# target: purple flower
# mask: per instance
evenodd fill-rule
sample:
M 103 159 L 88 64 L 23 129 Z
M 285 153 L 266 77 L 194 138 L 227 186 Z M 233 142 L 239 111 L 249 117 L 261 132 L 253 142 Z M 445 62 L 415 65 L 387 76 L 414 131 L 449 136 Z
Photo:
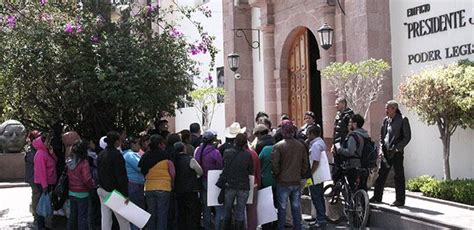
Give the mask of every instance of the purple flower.
M 147 11 L 147 15 L 149 15 L 153 13 L 156 9 L 156 7 L 152 5 L 147 5 L 146 7 Z
M 208 83 L 212 83 L 213 81 L 212 75 L 209 73 L 208 74 L 208 77 L 205 79 L 210 82 Z
M 83 31 L 82 25 L 80 24 L 76 24 L 76 32 L 79 33 Z
M 189 51 L 189 53 L 190 51 L 192 55 L 196 55 L 200 53 L 200 49 L 194 45 L 191 45 Z
M 74 26 L 70 23 L 68 23 L 65 25 L 64 32 L 69 33 L 73 33 L 74 31 Z
M 47 0 L 40 0 L 40 4 L 43 6 L 49 1 Z
M 204 54 L 208 53 L 207 52 L 207 47 L 202 43 L 201 42 L 198 46 L 198 49 Z
M 174 28 L 170 31 L 170 35 L 174 38 L 181 38 L 183 35 L 183 33 L 182 33 L 175 28 Z
M 13 28 L 16 27 L 16 18 L 15 16 L 11 16 L 11 15 L 7 17 L 7 22 L 9 27 Z
M 47 13 L 45 12 L 41 14 L 40 19 L 43 21 L 48 21 L 52 19 L 50 15 Z
M 98 35 L 95 35 L 91 36 L 91 41 L 94 43 L 98 43 L 99 41 L 99 36 Z

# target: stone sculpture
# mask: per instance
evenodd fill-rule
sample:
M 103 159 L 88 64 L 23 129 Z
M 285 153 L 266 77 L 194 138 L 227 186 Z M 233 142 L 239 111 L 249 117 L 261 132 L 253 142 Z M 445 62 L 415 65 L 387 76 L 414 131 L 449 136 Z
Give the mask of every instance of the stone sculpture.
M 7 120 L 0 125 L 0 152 L 7 153 L 18 153 L 22 151 L 25 144 L 26 139 L 26 130 L 24 126 L 18 121 L 14 120 Z

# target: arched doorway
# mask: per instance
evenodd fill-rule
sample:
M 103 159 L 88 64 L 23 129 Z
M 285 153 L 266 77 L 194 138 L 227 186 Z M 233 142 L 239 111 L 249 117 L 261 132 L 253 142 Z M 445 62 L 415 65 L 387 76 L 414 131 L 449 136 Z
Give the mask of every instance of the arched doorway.
M 316 122 L 322 127 L 321 81 L 320 77 L 320 73 L 317 69 L 316 60 L 320 58 L 318 45 L 314 35 L 309 29 L 305 29 L 299 32 L 290 47 L 288 73 L 289 85 L 289 115 L 294 120 L 297 127 L 301 127 L 304 123 L 304 113 L 307 111 L 313 111 L 316 116 Z

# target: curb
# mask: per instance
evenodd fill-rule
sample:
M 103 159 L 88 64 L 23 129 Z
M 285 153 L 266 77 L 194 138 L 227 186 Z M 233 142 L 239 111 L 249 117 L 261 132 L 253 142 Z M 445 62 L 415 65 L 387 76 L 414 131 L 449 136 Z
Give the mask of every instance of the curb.
M 31 186 L 27 183 L 21 182 L 12 183 L 8 182 L 0 182 L 0 189 L 11 188 L 24 187 L 28 187 Z
M 440 221 L 435 220 L 437 219 L 432 218 L 428 218 L 416 215 L 410 214 L 406 214 L 390 208 L 379 205 L 374 204 L 370 204 L 370 211 L 374 210 L 378 210 L 384 212 L 390 213 L 401 216 L 401 217 L 405 217 L 409 219 L 417 220 L 423 223 L 430 224 L 440 227 L 444 228 L 453 229 L 463 229 L 467 227 L 465 226 L 461 226 L 444 222 Z
M 425 196 L 420 193 L 414 192 L 413 192 L 406 190 L 406 196 L 414 198 L 428 201 L 438 203 L 452 206 L 469 210 L 471 211 L 474 210 L 474 206 L 469 205 L 456 202 L 439 199 Z M 388 190 L 392 192 L 396 192 L 394 188 L 385 188 L 385 190 Z

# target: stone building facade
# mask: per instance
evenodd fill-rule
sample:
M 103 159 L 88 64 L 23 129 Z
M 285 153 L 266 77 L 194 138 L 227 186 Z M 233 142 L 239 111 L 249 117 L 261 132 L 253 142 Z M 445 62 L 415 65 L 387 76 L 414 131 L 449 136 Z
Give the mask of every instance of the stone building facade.
M 336 97 L 331 86 L 320 75 L 320 70 L 333 62 L 357 62 L 370 58 L 383 59 L 389 63 L 391 62 L 389 0 L 345 1 L 340 1 L 340 8 L 335 1 L 317 0 L 253 0 L 245 1 L 223 0 L 224 32 L 224 54 L 235 52 L 240 55 L 240 66 L 238 71 L 241 75 L 241 79 L 226 77 L 225 87 L 227 94 L 225 100 L 226 124 L 237 121 L 248 127 L 254 127 L 254 117 L 258 110 L 263 110 L 270 115 L 272 122 L 276 125 L 281 114 L 286 113 L 300 126 L 303 121 L 303 115 L 306 110 L 314 111 L 318 117 L 318 123 L 322 124 L 324 139 L 332 138 L 332 128 L 336 110 L 334 104 Z M 365 126 L 375 138 L 379 135 L 380 122 L 384 115 L 384 106 L 386 101 L 392 98 L 392 81 L 390 73 L 386 73 L 383 91 L 377 102 L 373 103 Z M 316 32 L 325 22 L 334 29 L 334 44 L 328 51 L 320 48 L 321 41 Z M 236 36 L 235 29 L 258 29 L 261 33 L 250 33 L 253 42 L 260 40 L 260 48 L 256 53 L 243 38 Z M 259 107 L 253 103 L 263 96 L 265 104 Z M 233 76 L 232 71 L 226 68 L 225 76 Z M 262 71 L 254 71 L 258 67 Z M 333 2 L 337 5 L 329 4 Z

